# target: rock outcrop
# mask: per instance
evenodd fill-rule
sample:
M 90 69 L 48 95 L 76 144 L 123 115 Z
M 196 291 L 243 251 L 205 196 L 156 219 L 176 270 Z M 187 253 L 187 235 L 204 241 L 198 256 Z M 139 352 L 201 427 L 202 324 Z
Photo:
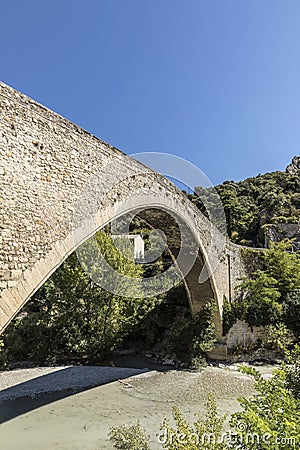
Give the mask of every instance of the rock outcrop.
M 300 156 L 296 156 L 292 159 L 292 163 L 291 164 L 287 166 L 286 171 L 291 174 L 300 174 Z
M 293 239 L 292 247 L 293 251 L 300 252 L 300 225 L 295 223 L 296 224 L 290 223 L 283 223 L 279 224 L 269 224 L 264 226 L 265 238 L 265 246 L 269 248 L 270 241 L 275 242 L 279 242 L 285 239 Z

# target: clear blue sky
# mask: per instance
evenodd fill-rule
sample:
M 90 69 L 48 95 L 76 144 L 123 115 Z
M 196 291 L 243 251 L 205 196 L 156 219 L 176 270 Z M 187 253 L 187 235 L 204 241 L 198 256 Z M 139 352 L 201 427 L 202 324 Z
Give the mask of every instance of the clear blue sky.
M 229 178 L 237 180 L 269 171 L 284 169 L 294 155 L 300 155 L 300 0 L 148 0 L 23 1 L 1 2 L 0 15 L 1 56 L 0 61 L 2 81 L 21 91 L 73 121 L 104 140 L 128 153 L 147 151 L 165 151 L 184 157 L 198 166 L 215 184 Z

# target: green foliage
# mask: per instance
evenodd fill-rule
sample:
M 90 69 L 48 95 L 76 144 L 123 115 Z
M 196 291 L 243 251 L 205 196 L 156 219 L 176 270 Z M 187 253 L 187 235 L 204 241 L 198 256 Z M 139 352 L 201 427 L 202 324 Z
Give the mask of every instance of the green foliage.
M 272 277 L 276 279 L 278 284 L 278 289 L 282 297 L 285 298 L 288 293 L 300 288 L 300 254 L 295 252 L 290 252 L 291 248 L 292 242 L 288 240 L 284 240 L 278 243 L 270 243 L 270 248 L 265 251 L 264 258 L 267 273 Z
M 129 425 L 126 424 L 118 426 L 112 427 L 109 430 L 109 438 L 112 443 L 114 448 L 118 450 L 151 450 L 148 444 L 149 438 L 146 434 L 144 429 L 141 425 L 138 419 L 135 424 Z
M 213 317 L 216 309 L 215 300 L 210 300 L 204 305 L 199 314 L 197 314 L 193 324 L 193 337 L 192 341 L 193 349 L 193 355 L 197 356 L 210 351 L 213 349 L 215 340 L 215 326 L 213 322 Z
M 277 288 L 277 280 L 264 271 L 260 270 L 256 271 L 253 279 L 245 279 L 240 286 L 241 291 L 246 295 L 242 301 L 241 316 L 240 318 L 246 320 L 249 324 L 251 326 L 255 325 L 260 326 L 266 325 L 277 322 L 280 318 L 282 307 L 278 300 L 280 297 L 280 293 Z
M 152 298 L 137 298 L 123 297 L 109 293 L 94 283 L 80 265 L 75 254 L 72 254 L 35 295 L 31 301 L 26 305 L 25 310 L 7 329 L 4 335 L 5 345 L 10 354 L 16 359 L 21 358 L 54 362 L 56 358 L 75 358 L 93 360 L 105 357 L 133 328 L 155 305 L 156 300 Z M 102 231 L 96 234 L 96 243 L 106 257 L 108 262 L 121 273 L 133 276 L 140 277 L 142 273 L 141 268 L 132 261 L 123 256 L 116 248 L 111 238 Z M 96 251 L 94 239 L 84 244 L 86 253 L 91 256 Z M 94 270 L 102 271 L 96 264 Z
M 162 347 L 165 352 L 169 354 L 174 354 L 180 359 L 185 360 L 187 356 L 191 354 L 192 348 L 192 343 L 193 331 L 195 319 L 192 318 L 191 315 L 181 315 L 174 318 L 162 341 Z
M 300 338 L 300 319 L 299 321 L 300 315 L 300 288 L 292 292 L 288 293 L 285 300 L 283 314 L 283 320 L 289 327 L 293 332 L 297 338 Z
M 267 341 L 267 345 L 273 350 L 279 352 L 283 356 L 285 355 L 292 343 L 289 331 L 285 324 L 281 323 L 278 323 L 274 325 L 270 325 L 266 326 Z
M 232 303 L 233 302 L 228 301 L 226 297 L 224 297 L 223 304 L 223 311 L 222 316 L 223 322 L 222 320 L 223 329 L 222 333 L 224 337 L 229 331 L 236 321 L 237 316 L 237 312 L 235 310 L 236 304 Z
M 144 349 L 152 348 L 156 343 L 158 346 L 161 341 L 168 333 L 170 328 L 175 322 L 183 320 L 190 320 L 191 316 L 190 308 L 188 304 L 186 292 L 183 283 L 180 284 L 167 292 L 158 296 L 155 308 L 148 312 L 138 323 L 130 334 L 129 339 L 137 341 L 142 345 Z
M 5 367 L 5 366 L 7 363 L 7 354 L 5 350 L 5 346 L 4 341 L 3 339 L 0 339 L 0 368 Z
M 244 304 L 240 302 L 236 301 L 234 301 L 230 302 L 225 296 L 223 301 L 222 324 L 223 329 L 222 333 L 224 337 L 228 333 L 230 329 L 233 325 L 234 325 L 237 320 L 238 319 L 242 319 L 244 312 Z
M 239 400 L 243 410 L 234 414 L 231 420 L 231 425 L 235 428 L 236 432 L 235 441 L 236 448 L 252 449 L 263 450 L 281 450 L 298 448 L 300 436 L 300 405 L 299 401 L 288 388 L 286 381 L 286 372 L 283 365 L 283 367 L 275 371 L 270 379 L 264 379 L 262 375 L 254 368 L 242 367 L 243 372 L 254 376 L 256 383 L 255 385 L 257 393 L 251 399 L 241 398 Z
M 225 304 L 225 318 L 228 322 L 229 313 L 235 317 L 244 320 L 251 326 L 262 326 L 271 325 L 277 323 L 283 323 L 298 336 L 300 331 L 299 322 L 297 318 L 300 312 L 300 254 L 295 252 L 290 252 L 291 246 L 291 241 L 284 240 L 278 243 L 270 243 L 270 248 L 265 250 L 262 257 L 262 268 L 254 271 L 251 278 L 244 278 L 239 287 L 241 293 L 240 297 L 235 299 L 229 312 L 228 305 Z
M 170 450 L 195 450 L 204 448 L 208 450 L 220 450 L 227 449 L 227 445 L 223 443 L 221 437 L 226 416 L 218 416 L 216 402 L 213 396 L 210 393 L 206 406 L 206 412 L 204 416 L 196 415 L 196 421 L 191 425 L 181 412 L 175 405 L 173 408 L 173 418 L 175 423 L 175 427 L 172 427 L 169 421 L 165 418 L 161 426 L 161 432 L 159 435 L 159 441 L 163 444 L 163 448 Z
M 286 383 L 287 388 L 291 391 L 293 395 L 296 399 L 300 400 L 300 348 L 297 344 L 288 357 L 287 361 L 285 365 Z
M 213 322 L 213 317 L 216 307 L 213 300 L 207 302 L 203 307 L 200 313 L 196 314 L 195 317 L 190 316 L 180 316 L 173 321 L 162 343 L 162 346 L 167 353 L 175 353 L 176 356 L 186 362 L 194 364 L 198 363 L 205 353 L 213 349 L 215 340 L 215 326 Z
M 227 223 L 227 229 L 228 235 L 234 242 L 245 245 L 254 246 L 264 246 L 264 239 L 260 240 L 260 231 L 264 224 L 268 224 L 286 222 L 295 223 L 299 222 L 300 216 L 300 176 L 282 172 L 273 172 L 251 178 L 238 182 L 230 181 L 226 181 L 215 188 L 220 197 L 223 204 Z M 195 188 L 196 192 L 205 197 L 210 207 L 214 205 L 214 190 Z M 203 203 L 199 197 L 194 195 L 189 195 L 191 199 L 201 211 L 206 212 Z

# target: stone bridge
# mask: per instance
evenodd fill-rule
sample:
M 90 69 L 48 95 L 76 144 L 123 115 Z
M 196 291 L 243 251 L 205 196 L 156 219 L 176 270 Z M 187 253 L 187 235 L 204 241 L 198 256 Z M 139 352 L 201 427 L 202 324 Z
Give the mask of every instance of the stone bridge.
M 217 340 L 222 341 L 221 325 L 223 297 L 230 298 L 239 277 L 244 274 L 244 268 L 238 247 L 226 242 L 218 265 L 209 279 L 200 284 L 198 279 L 210 249 L 210 223 L 194 206 L 181 191 L 168 180 L 135 160 L 26 96 L 1 83 L 0 88 L 0 231 L 0 332 L 4 329 L 27 301 L 75 249 L 72 229 L 74 222 L 74 210 L 84 187 L 93 173 L 97 172 L 114 180 L 121 176 L 122 182 L 116 184 L 101 201 L 99 208 L 101 212 L 94 223 L 93 233 L 107 224 L 118 214 L 119 205 L 134 193 L 140 193 L 146 200 L 148 211 L 141 213 L 152 226 L 162 229 L 170 241 L 169 248 L 175 259 L 179 248 L 175 232 L 163 215 L 177 216 L 192 229 L 191 234 L 198 243 L 200 248 L 194 265 L 184 280 L 192 312 L 198 312 L 207 300 L 213 298 L 217 306 L 215 321 L 217 328 Z M 133 212 L 137 205 L 133 201 L 132 208 Z

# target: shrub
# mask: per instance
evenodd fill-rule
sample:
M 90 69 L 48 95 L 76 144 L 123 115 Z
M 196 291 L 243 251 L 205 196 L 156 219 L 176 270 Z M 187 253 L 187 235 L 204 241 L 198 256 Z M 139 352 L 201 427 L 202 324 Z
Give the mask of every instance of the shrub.
M 110 440 L 113 444 L 113 447 L 118 450 L 151 450 L 148 444 L 149 438 L 146 434 L 144 429 L 141 425 L 139 421 L 134 424 L 124 424 L 119 426 L 111 427 L 109 430 L 109 436 Z
M 213 316 L 215 309 L 215 305 L 213 300 L 209 300 L 204 306 L 201 311 L 194 317 L 181 316 L 177 318 L 170 327 L 162 343 L 162 346 L 166 352 L 171 354 L 175 353 L 177 357 L 185 361 L 190 364 L 192 359 L 197 358 L 203 359 L 205 353 L 210 351 L 213 349 L 215 340 L 215 326 L 213 322 Z
M 229 331 L 232 326 L 233 326 L 237 319 L 234 308 L 233 304 L 225 298 L 224 297 L 223 305 L 222 324 L 223 328 L 222 333 L 224 337 Z
M 196 419 L 194 423 L 191 425 L 181 412 L 175 405 L 173 408 L 173 418 L 175 422 L 175 429 L 170 425 L 169 421 L 165 418 L 160 428 L 159 441 L 163 446 L 164 449 L 173 450 L 195 450 L 204 448 L 208 450 L 220 450 L 227 449 L 227 445 L 223 442 L 222 437 L 223 427 L 226 417 L 227 416 L 219 416 L 215 399 L 213 395 L 209 394 L 206 406 L 205 416 L 195 415 Z
M 291 391 L 295 398 L 300 399 L 300 347 L 296 344 L 295 348 L 288 357 L 287 363 L 285 367 L 286 378 L 286 382 L 287 388 Z
M 281 353 L 283 357 L 288 348 L 292 343 L 292 339 L 290 338 L 290 334 L 288 329 L 285 324 L 281 323 L 274 325 L 270 325 L 266 327 L 267 341 L 268 346 L 272 349 Z

